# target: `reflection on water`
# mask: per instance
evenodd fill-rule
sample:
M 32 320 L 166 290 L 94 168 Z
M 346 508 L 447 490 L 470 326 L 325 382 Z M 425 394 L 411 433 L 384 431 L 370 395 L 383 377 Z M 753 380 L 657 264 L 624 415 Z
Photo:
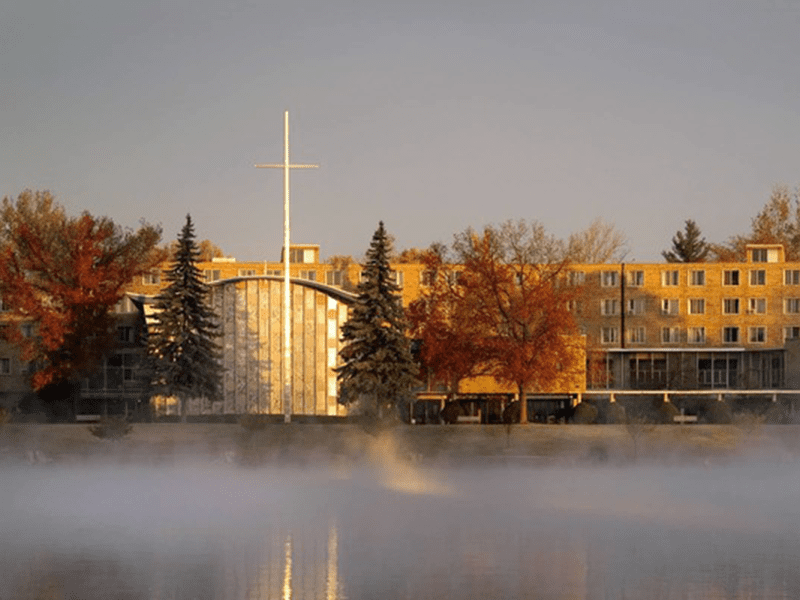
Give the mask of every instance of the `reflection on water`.
M 416 472 L 415 476 L 446 482 L 451 495 L 400 493 L 366 470 L 347 479 L 333 479 L 325 473 L 283 469 L 191 468 L 92 470 L 27 467 L 1 470 L 0 507 L 0 599 L 46 598 L 187 600 L 198 598 L 238 599 L 481 598 L 692 600 L 788 599 L 800 597 L 800 470 L 792 466 L 751 466 L 738 468 L 449 470 Z

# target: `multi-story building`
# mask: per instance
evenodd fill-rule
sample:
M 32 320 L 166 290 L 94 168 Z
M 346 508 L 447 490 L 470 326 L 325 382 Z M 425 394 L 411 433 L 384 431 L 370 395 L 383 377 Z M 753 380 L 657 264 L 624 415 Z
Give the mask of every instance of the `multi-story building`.
M 569 305 L 586 339 L 586 377 L 566 390 L 544 390 L 568 395 L 585 392 L 637 390 L 783 390 L 800 389 L 800 263 L 785 263 L 783 249 L 780 245 L 750 245 L 745 263 L 592 264 L 571 266 L 569 283 L 582 286 L 586 294 Z M 195 406 L 196 412 L 281 412 L 279 373 L 282 356 L 280 336 L 283 266 L 281 262 L 240 262 L 228 257 L 198 264 L 212 288 L 223 329 L 223 350 L 226 372 L 224 401 L 214 406 Z M 336 404 L 335 367 L 341 327 L 362 267 L 346 259 L 320 263 L 318 245 L 297 245 L 290 247 L 293 308 L 294 411 L 301 414 L 342 415 L 344 410 Z M 83 382 L 84 398 L 140 398 L 143 391 L 135 371 L 143 349 L 136 345 L 148 301 L 162 288 L 161 271 L 156 270 L 131 283 L 127 300 L 120 304 L 120 348 L 106 360 L 101 372 Z M 24 393 L 24 369 L 10 347 L 0 345 L 0 390 L 8 402 Z M 405 307 L 423 293 L 431 278 L 422 264 L 394 264 L 393 268 Z M 509 395 L 514 390 L 484 382 L 466 382 L 463 392 L 474 395 L 494 392 Z M 435 391 L 435 382 L 428 382 L 422 395 Z

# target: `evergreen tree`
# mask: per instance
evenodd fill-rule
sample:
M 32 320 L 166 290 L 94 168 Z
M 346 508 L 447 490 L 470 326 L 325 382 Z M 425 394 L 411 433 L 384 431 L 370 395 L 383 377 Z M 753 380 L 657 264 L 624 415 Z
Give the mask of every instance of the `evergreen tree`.
M 710 248 L 702 236 L 699 228 L 693 220 L 690 219 L 685 221 L 685 227 L 684 231 L 678 231 L 672 239 L 672 250 L 666 251 L 662 251 L 662 256 L 669 262 L 681 262 L 688 263 L 705 262 L 708 256 Z
M 365 415 L 380 419 L 388 414 L 388 410 L 400 401 L 409 398 L 416 383 L 417 366 L 412 357 L 409 340 L 406 336 L 406 323 L 398 287 L 389 264 L 389 257 L 392 251 L 391 242 L 381 221 L 367 252 L 362 278 L 357 288 L 357 299 L 350 309 L 350 314 L 342 329 L 343 346 L 339 354 L 344 364 L 337 368 L 337 376 L 340 386 L 340 402 L 347 405 L 360 402 Z
M 186 222 L 177 241 L 177 247 L 171 267 L 165 273 L 166 286 L 157 298 L 154 307 L 154 322 L 149 339 L 150 366 L 154 391 L 160 395 L 177 397 L 180 401 L 182 419 L 186 416 L 185 403 L 191 398 L 217 399 L 220 395 L 221 365 L 216 316 L 208 303 L 209 289 L 196 265 L 200 251 L 196 243 L 191 216 L 187 215 Z

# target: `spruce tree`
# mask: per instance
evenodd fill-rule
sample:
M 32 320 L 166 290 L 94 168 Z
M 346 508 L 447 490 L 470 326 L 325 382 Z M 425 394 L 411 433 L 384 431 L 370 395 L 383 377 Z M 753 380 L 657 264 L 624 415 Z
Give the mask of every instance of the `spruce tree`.
M 178 239 L 173 263 L 163 276 L 167 285 L 158 296 L 154 305 L 154 322 L 149 336 L 148 345 L 153 391 L 160 395 L 178 397 L 181 407 L 181 416 L 185 420 L 187 399 L 200 397 L 212 400 L 220 398 L 221 365 L 219 347 L 216 340 L 219 334 L 216 316 L 209 304 L 209 288 L 203 280 L 197 264 L 200 251 L 196 243 L 191 216 L 187 215 L 186 222 Z
M 662 252 L 662 256 L 669 262 L 682 262 L 686 263 L 705 262 L 709 253 L 710 248 L 702 236 L 699 228 L 693 220 L 690 219 L 685 221 L 685 227 L 684 231 L 678 231 L 672 239 L 672 250 Z
M 406 323 L 398 287 L 389 264 L 391 242 L 381 221 L 367 253 L 361 281 L 356 288 L 358 296 L 342 329 L 342 347 L 340 357 L 343 363 L 336 371 L 340 386 L 339 401 L 345 405 L 360 403 L 360 408 L 368 417 L 380 419 L 390 414 L 389 409 L 412 396 L 412 389 L 416 384 L 417 366 L 412 357 L 409 340 L 406 336 Z

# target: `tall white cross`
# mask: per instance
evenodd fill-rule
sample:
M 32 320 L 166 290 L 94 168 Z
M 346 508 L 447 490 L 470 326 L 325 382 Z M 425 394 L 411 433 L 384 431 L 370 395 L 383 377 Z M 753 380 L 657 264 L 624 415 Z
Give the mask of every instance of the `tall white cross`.
M 292 335 L 291 320 L 290 266 L 290 170 L 294 168 L 305 169 L 318 167 L 318 165 L 308 164 L 291 164 L 289 158 L 289 112 L 286 110 L 284 124 L 285 131 L 284 158 L 283 164 L 256 164 L 256 168 L 279 168 L 284 170 L 284 233 L 283 256 L 283 273 L 284 277 L 283 296 L 284 321 L 283 326 L 284 341 L 283 366 L 283 393 L 284 423 L 290 423 L 292 410 L 292 366 L 291 339 Z

